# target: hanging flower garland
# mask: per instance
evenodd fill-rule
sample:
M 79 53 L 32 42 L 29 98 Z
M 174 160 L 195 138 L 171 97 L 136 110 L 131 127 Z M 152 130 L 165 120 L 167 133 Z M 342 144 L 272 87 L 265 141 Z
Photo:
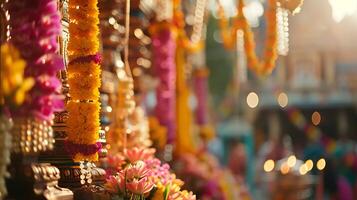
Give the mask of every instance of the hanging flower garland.
M 237 15 L 238 20 L 236 26 L 243 30 L 244 36 L 244 46 L 247 58 L 248 65 L 250 69 L 254 72 L 259 75 L 267 75 L 271 73 L 275 65 L 275 62 L 277 58 L 277 33 L 276 20 L 277 0 L 268 0 L 267 5 L 266 15 L 265 13 L 267 24 L 267 32 L 266 37 L 265 48 L 263 53 L 264 57 L 261 61 L 256 54 L 255 49 L 255 45 L 254 34 L 251 29 L 244 14 L 243 15 L 244 0 L 239 0 L 238 7 L 238 17 Z
M 232 28 L 229 28 L 229 22 L 226 16 L 225 15 L 223 7 L 220 2 L 221 1 L 217 0 L 218 14 L 217 12 L 219 20 L 218 21 L 218 26 L 220 30 L 220 33 L 223 44 L 226 49 L 232 49 L 235 47 L 236 41 L 237 35 L 236 37 L 237 32 L 236 27 Z
M 99 13 L 97 5 L 97 0 L 69 0 L 68 11 L 70 20 L 69 27 L 69 41 L 67 50 L 69 57 L 68 72 L 69 94 L 71 98 L 66 107 L 69 114 L 67 122 L 67 139 L 65 143 L 65 148 L 73 157 L 74 161 L 97 161 L 98 157 L 97 153 L 101 147 L 101 143 L 97 142 L 99 138 L 100 123 L 99 118 L 100 105 L 99 100 L 100 75 L 101 71 L 100 67 L 101 55 L 98 53 L 99 45 L 98 37 L 99 31 L 98 25 L 99 21 L 98 17 Z
M 259 75 L 266 75 L 270 74 L 274 67 L 277 56 L 277 33 L 276 20 L 277 0 L 268 0 L 267 4 L 268 6 L 266 12 L 267 29 L 265 47 L 263 55 L 264 55 L 263 60 L 259 60 L 255 52 L 255 45 L 254 34 L 243 13 L 243 9 L 245 5 L 243 0 L 239 0 L 237 7 L 238 15 L 234 19 L 233 26 L 230 30 L 228 27 L 228 21 L 224 15 L 223 6 L 217 0 L 218 6 L 218 15 L 220 19 L 219 26 L 221 30 L 221 34 L 224 46 L 229 49 L 231 49 L 235 47 L 237 35 L 237 31 L 241 29 L 243 31 L 244 45 L 245 52 L 249 68 L 255 73 Z
M 58 49 L 57 38 L 60 33 L 60 16 L 57 10 L 57 2 L 53 0 L 15 1 L 8 1 L 7 7 L 10 14 L 9 26 L 11 27 L 10 32 L 10 42 L 19 49 L 21 55 L 27 63 L 25 70 L 25 77 L 33 77 L 35 81 L 35 85 L 30 91 L 28 96 L 21 107 L 14 113 L 14 117 L 15 126 L 13 130 L 14 137 L 14 152 L 30 153 L 45 150 L 52 147 L 54 142 L 51 125 L 54 111 L 60 111 L 63 107 L 63 97 L 59 93 L 61 84 L 56 75 L 58 71 L 64 68 L 63 58 L 58 54 Z M 31 138 L 25 136 L 30 132 Z M 27 138 L 26 143 L 22 138 Z
M 167 143 L 171 144 L 175 140 L 176 130 L 176 125 L 175 121 L 176 116 L 175 112 L 176 100 L 176 73 L 175 62 L 176 38 L 177 34 L 176 29 L 171 23 L 163 21 L 164 22 L 157 22 L 152 25 L 149 30 L 152 36 L 153 62 L 155 67 L 155 71 L 159 78 L 160 82 L 156 92 L 157 103 L 156 110 L 156 115 L 161 125 L 165 126 L 167 129 Z
M 186 59 L 184 50 L 185 50 L 182 46 L 178 45 L 176 49 L 176 99 L 177 99 L 176 104 L 177 133 L 177 137 L 175 145 L 176 145 L 175 152 L 179 154 L 186 153 L 192 153 L 196 151 L 197 145 L 194 141 L 193 132 L 193 114 L 189 105 L 190 89 L 186 82 L 187 80 L 185 68 L 186 68 Z
M 214 138 L 215 136 L 214 128 L 211 126 L 207 117 L 209 114 L 207 110 L 208 90 L 208 86 L 207 79 L 209 75 L 209 73 L 208 69 L 204 67 L 205 68 L 197 68 L 194 72 L 194 87 L 197 101 L 196 116 L 196 121 L 200 128 L 200 135 L 203 140 L 208 141 Z
M 186 25 L 184 17 L 184 13 L 182 12 L 181 5 L 181 0 L 174 0 L 173 5 L 174 9 L 173 18 L 173 24 L 177 27 L 178 39 L 178 45 L 181 46 L 190 52 L 195 52 L 200 51 L 203 47 L 203 43 L 200 41 L 201 39 L 203 25 L 205 9 L 206 5 L 206 0 L 198 0 L 196 1 L 194 17 L 193 32 L 190 38 L 188 36 L 185 30 Z

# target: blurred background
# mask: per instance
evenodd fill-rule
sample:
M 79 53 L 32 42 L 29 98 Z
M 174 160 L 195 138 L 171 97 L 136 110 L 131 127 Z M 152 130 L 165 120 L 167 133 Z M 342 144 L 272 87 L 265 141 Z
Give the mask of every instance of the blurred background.
M 296 195 L 319 199 L 353 199 L 357 199 L 357 133 L 357 118 L 356 114 L 357 96 L 357 0 L 305 0 L 301 8 L 301 12 L 288 17 L 289 38 L 288 43 L 289 53 L 278 58 L 276 67 L 271 76 L 264 78 L 258 78 L 249 71 L 244 64 L 239 64 L 239 55 L 225 50 L 222 46 L 218 23 L 219 18 L 216 13 L 217 5 L 215 1 L 210 2 L 211 14 L 207 24 L 206 61 L 211 73 L 209 83 L 213 121 L 218 124 L 217 130 L 218 138 L 213 141 L 209 148 L 219 157 L 221 162 L 227 164 L 235 174 L 245 179 L 254 199 L 264 199 L 268 196 L 275 199 L 293 199 Z M 257 0 L 246 1 L 246 15 L 249 22 L 254 28 L 258 52 L 264 48 L 266 26 L 264 16 L 264 2 Z M 235 15 L 235 0 L 220 0 L 226 14 Z

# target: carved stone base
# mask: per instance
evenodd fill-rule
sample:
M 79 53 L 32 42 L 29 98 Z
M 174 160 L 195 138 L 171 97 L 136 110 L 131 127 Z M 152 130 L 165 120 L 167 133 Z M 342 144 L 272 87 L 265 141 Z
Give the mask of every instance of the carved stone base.
M 59 170 L 55 167 L 47 163 L 35 164 L 30 164 L 36 159 L 28 157 L 24 157 L 20 155 L 13 155 L 12 160 L 12 164 L 9 169 L 11 176 L 7 181 L 8 195 L 7 199 L 26 200 L 45 200 L 43 199 L 52 200 L 73 200 L 73 192 L 68 189 L 59 187 L 58 182 L 60 175 Z

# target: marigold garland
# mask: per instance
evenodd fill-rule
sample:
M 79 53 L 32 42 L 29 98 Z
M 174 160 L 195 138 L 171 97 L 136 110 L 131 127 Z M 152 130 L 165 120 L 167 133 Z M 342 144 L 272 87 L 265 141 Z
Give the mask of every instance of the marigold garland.
M 238 9 L 238 22 L 237 26 L 241 26 L 244 33 L 244 46 L 246 53 L 248 65 L 252 71 L 256 72 L 259 75 L 267 75 L 271 73 L 275 65 L 275 62 L 277 58 L 277 33 L 276 20 L 277 0 L 268 0 L 268 7 L 266 12 L 267 28 L 266 41 L 265 43 L 264 56 L 263 60 L 259 60 L 255 52 L 254 34 L 251 29 L 243 13 L 244 2 L 243 0 L 239 0 Z
M 70 113 L 67 121 L 67 140 L 65 144 L 66 149 L 73 157 L 75 161 L 85 160 L 90 161 L 95 161 L 99 158 L 97 153 L 100 149 L 101 145 L 98 143 L 100 126 L 99 117 L 100 106 L 99 99 L 100 76 L 101 70 L 99 65 L 101 58 L 98 52 L 99 46 L 98 36 L 99 32 L 98 23 L 100 22 L 98 17 L 99 13 L 97 5 L 97 0 L 69 0 L 68 12 L 70 20 L 69 27 L 69 31 L 70 37 L 68 45 L 69 64 L 68 65 L 68 74 L 69 92 L 71 99 L 67 104 L 67 111 Z
M 254 34 L 243 13 L 244 0 L 238 0 L 238 14 L 233 23 L 233 28 L 229 30 L 227 27 L 228 23 L 227 19 L 224 17 L 224 13 L 221 5 L 219 5 L 219 9 L 218 13 L 220 18 L 219 25 L 221 32 L 222 37 L 224 44 L 228 49 L 232 49 L 236 43 L 236 34 L 237 30 L 241 29 L 244 34 L 244 46 L 247 58 L 248 65 L 250 69 L 254 72 L 259 75 L 267 75 L 271 73 L 274 68 L 277 57 L 277 33 L 276 20 L 277 0 L 268 0 L 267 5 L 268 5 L 265 17 L 267 22 L 267 29 L 265 46 L 264 53 L 263 52 L 264 57 L 261 61 L 256 54 L 255 47 Z
M 173 24 L 176 28 L 177 26 L 178 40 L 178 45 L 181 46 L 190 52 L 197 52 L 203 49 L 203 43 L 202 43 L 199 38 L 197 41 L 193 41 L 190 39 L 189 39 L 185 30 L 185 26 L 186 26 L 184 18 L 184 14 L 180 6 L 181 4 L 181 0 L 174 0 L 174 9 Z

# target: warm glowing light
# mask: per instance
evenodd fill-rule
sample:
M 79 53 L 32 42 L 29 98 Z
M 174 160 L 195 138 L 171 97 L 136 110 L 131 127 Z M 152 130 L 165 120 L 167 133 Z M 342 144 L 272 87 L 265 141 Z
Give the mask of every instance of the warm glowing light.
M 311 119 L 312 123 L 316 126 L 320 124 L 321 120 L 321 116 L 319 112 L 316 111 L 312 114 Z
M 110 113 L 111 111 L 112 113 L 112 107 L 111 106 L 107 106 L 106 109 L 106 111 Z
M 326 164 L 326 163 L 325 159 L 321 158 L 322 159 L 318 160 L 317 165 L 317 169 L 319 170 L 323 170 L 325 168 Z
M 142 73 L 142 72 L 141 68 L 137 67 L 135 69 L 134 67 L 132 74 L 133 72 L 133 75 L 137 77 L 141 75 Z
M 250 92 L 247 97 L 247 99 L 246 97 L 247 103 L 250 108 L 254 108 L 257 107 L 257 106 L 259 102 L 259 98 L 257 94 L 253 92 Z
M 312 170 L 313 166 L 313 161 L 310 159 L 305 162 L 305 166 L 307 167 L 307 171 L 308 171 Z
M 275 165 L 275 162 L 274 161 L 270 159 L 270 160 L 265 161 L 264 166 L 264 171 L 266 172 L 270 172 L 274 169 Z
M 143 36 L 144 35 L 142 30 L 138 28 L 134 30 L 134 35 L 139 39 L 141 39 Z
M 287 106 L 288 104 L 288 97 L 286 93 L 283 92 L 279 94 L 277 100 L 278 100 L 278 104 L 283 108 Z
M 280 169 L 282 174 L 286 174 L 289 173 L 290 169 L 289 165 L 286 163 L 284 163 L 282 164 Z
M 302 175 L 305 175 L 308 171 L 308 169 L 306 165 L 304 164 L 302 165 L 301 165 L 299 169 L 299 173 Z
M 335 21 L 338 22 L 342 21 L 344 17 L 352 15 L 357 12 L 357 1 L 355 0 L 329 0 L 329 2 L 332 8 L 332 16 Z
M 289 167 L 293 167 L 296 163 L 296 157 L 293 155 L 288 157 L 287 163 Z

